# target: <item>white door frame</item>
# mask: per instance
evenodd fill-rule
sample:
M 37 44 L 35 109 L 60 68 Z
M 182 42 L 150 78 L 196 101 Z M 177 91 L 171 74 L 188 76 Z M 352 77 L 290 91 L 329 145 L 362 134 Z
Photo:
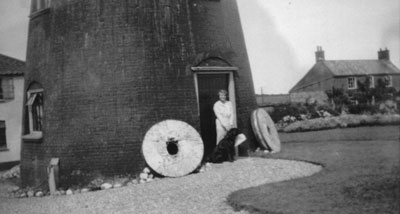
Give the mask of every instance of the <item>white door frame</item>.
M 224 67 L 209 66 L 205 67 L 193 67 L 191 68 L 194 73 L 194 79 L 196 95 L 198 107 L 198 114 L 200 117 L 200 107 L 199 98 L 198 79 L 198 75 L 207 74 L 229 74 L 229 80 L 228 89 L 229 99 L 232 103 L 233 107 L 234 121 L 234 127 L 237 127 L 237 121 L 235 91 L 234 72 L 238 70 L 238 68 L 236 67 Z

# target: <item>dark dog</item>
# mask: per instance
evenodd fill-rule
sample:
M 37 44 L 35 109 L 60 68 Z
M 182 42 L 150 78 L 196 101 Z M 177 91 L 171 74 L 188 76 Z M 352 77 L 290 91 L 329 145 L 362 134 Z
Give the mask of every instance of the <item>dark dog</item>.
M 235 151 L 235 140 L 238 135 L 241 134 L 240 130 L 236 128 L 233 128 L 228 131 L 226 135 L 218 144 L 209 157 L 208 161 L 215 163 L 221 163 L 225 161 L 229 161 L 232 162 L 234 161 Z

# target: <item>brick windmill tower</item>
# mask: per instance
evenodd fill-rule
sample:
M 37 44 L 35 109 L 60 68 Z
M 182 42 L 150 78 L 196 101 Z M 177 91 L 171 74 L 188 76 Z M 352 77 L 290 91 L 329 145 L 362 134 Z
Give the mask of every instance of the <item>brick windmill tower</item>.
M 51 158 L 60 158 L 60 176 L 68 175 L 74 170 L 89 171 L 98 171 L 107 175 L 127 173 L 137 173 L 146 165 L 141 150 L 143 138 L 151 126 L 160 121 L 171 119 L 184 121 L 192 126 L 200 133 L 206 151 L 210 151 L 215 144 L 215 117 L 212 111 L 212 105 L 218 98 L 217 93 L 219 89 L 224 88 L 229 92 L 229 99 L 233 102 L 237 125 L 245 134 L 250 139 L 239 148 L 240 154 L 244 154 L 249 147 L 254 147 L 249 115 L 256 107 L 252 78 L 236 1 L 232 0 L 143 0 L 121 1 L 93 0 L 33 0 L 29 26 L 24 115 L 24 127 L 21 164 L 21 174 L 24 185 L 36 185 L 47 179 L 47 167 Z

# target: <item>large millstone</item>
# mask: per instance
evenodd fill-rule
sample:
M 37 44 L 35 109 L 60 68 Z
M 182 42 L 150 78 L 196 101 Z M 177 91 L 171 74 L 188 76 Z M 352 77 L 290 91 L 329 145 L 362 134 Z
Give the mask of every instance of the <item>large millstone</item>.
M 165 120 L 154 125 L 148 130 L 144 138 L 142 146 L 142 150 L 146 163 L 156 172 L 164 176 L 173 177 L 177 177 L 186 175 L 194 171 L 200 165 L 204 152 L 204 144 L 198 132 L 190 125 L 184 122 L 176 120 Z
M 272 152 L 279 152 L 281 149 L 281 145 L 277 130 L 272 119 L 266 111 L 260 108 L 258 109 L 257 109 L 252 112 L 251 121 L 253 131 L 260 146 L 264 149 L 270 150 Z

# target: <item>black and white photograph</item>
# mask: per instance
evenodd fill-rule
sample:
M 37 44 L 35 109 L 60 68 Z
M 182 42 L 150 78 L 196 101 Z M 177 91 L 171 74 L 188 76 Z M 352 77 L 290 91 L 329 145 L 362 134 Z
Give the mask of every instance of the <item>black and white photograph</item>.
M 400 0 L 0 0 L 0 214 L 134 213 L 187 214 L 312 214 L 400 214 Z

